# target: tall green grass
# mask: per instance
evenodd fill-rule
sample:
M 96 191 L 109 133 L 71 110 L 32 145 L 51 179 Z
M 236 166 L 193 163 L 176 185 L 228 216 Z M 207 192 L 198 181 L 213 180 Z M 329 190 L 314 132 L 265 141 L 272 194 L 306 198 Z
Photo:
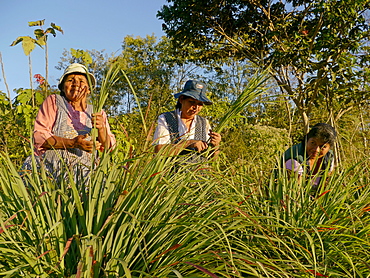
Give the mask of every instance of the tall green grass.
M 224 160 L 222 155 L 213 161 L 191 165 L 181 164 L 182 158 L 168 155 L 164 147 L 159 154 L 153 154 L 149 148 L 133 157 L 126 155 L 118 156 L 113 152 L 106 152 L 101 155 L 99 164 L 92 172 L 89 180 L 76 179 L 66 166 L 67 178 L 59 181 L 49 178 L 43 167 L 21 176 L 7 154 L 0 154 L 0 264 L 0 277 L 370 277 L 370 225 L 369 176 L 365 170 L 370 166 L 367 160 L 346 169 L 338 169 L 328 180 L 327 184 L 312 198 L 309 184 L 299 182 L 295 177 L 288 178 L 283 170 L 266 179 L 264 165 L 239 165 Z
M 307 187 L 283 175 L 271 180 L 258 181 L 258 177 L 245 176 L 241 168 L 238 173 L 231 174 L 228 170 L 221 171 L 207 165 L 177 166 L 178 172 L 172 170 L 178 159 L 160 155 L 154 156 L 148 153 L 120 164 L 105 159 L 92 175 L 90 187 L 75 182 L 73 177 L 59 184 L 40 173 L 33 173 L 21 178 L 7 156 L 1 156 L 1 163 L 6 166 L 0 170 L 1 225 L 0 236 L 0 275 L 6 277 L 238 277 L 313 277 L 323 275 L 330 277 L 369 277 L 369 234 L 369 187 L 361 182 L 364 177 L 355 171 L 365 165 L 356 165 L 351 169 L 335 173 L 321 192 L 314 198 L 310 197 Z

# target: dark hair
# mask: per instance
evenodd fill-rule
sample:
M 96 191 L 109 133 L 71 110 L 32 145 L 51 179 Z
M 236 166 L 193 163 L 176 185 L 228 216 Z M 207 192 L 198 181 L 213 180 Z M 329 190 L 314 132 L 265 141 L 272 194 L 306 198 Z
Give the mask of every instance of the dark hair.
M 319 139 L 325 143 L 327 143 L 331 146 L 333 146 L 335 142 L 336 138 L 337 135 L 335 130 L 331 125 L 324 123 L 319 123 L 315 125 L 311 128 L 311 129 L 306 135 L 303 140 L 303 143 L 307 142 L 310 138 L 314 138 L 314 137 Z
M 192 98 L 192 97 L 184 95 L 181 95 L 179 98 L 175 107 L 177 109 L 181 109 L 182 105 L 180 102 L 180 98 L 183 99 L 185 99 Z

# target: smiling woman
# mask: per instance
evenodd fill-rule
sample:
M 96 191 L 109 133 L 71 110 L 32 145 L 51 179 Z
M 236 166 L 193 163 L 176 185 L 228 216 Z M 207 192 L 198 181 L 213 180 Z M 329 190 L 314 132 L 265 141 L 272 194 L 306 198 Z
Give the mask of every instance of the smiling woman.
M 214 148 L 215 153 L 217 153 L 221 138 L 220 133 L 212 132 L 208 120 L 198 115 L 204 105 L 210 105 L 213 103 L 206 97 L 206 85 L 200 81 L 194 80 L 188 80 L 185 84 L 184 89 L 180 92 L 175 94 L 174 97 L 178 99 L 175 111 L 167 112 L 160 115 L 158 119 L 158 124 L 154 136 L 155 151 L 158 152 L 163 146 L 171 146 L 171 154 L 187 154 L 192 152 L 194 155 L 194 151 L 199 154 L 210 146 Z
M 95 77 L 87 71 L 86 66 L 75 63 L 67 67 L 59 82 L 60 95 L 55 94 L 47 97 L 39 109 L 34 126 L 34 138 L 35 154 L 38 164 L 43 163 L 48 170 L 57 179 L 60 175 L 62 170 L 66 166 L 74 171 L 75 176 L 86 178 L 90 170 L 92 159 L 91 154 L 95 146 L 96 149 L 108 149 L 115 145 L 115 138 L 110 129 L 106 114 L 103 110 L 98 113 L 92 113 L 93 109 L 92 105 L 88 104 L 88 99 L 91 87 L 95 87 Z M 24 170 L 32 170 L 32 162 L 31 157 L 28 157 L 23 166 Z M 94 125 L 97 130 L 97 137 L 95 141 L 89 135 Z
M 283 165 L 289 173 L 296 173 L 300 179 L 305 173 L 307 178 L 309 178 L 313 190 L 317 190 L 321 182 L 323 174 L 326 170 L 330 174 L 334 169 L 334 156 L 331 148 L 333 148 L 336 140 L 336 132 L 333 127 L 325 123 L 319 123 L 314 126 L 299 144 L 293 146 L 286 151 L 285 150 Z

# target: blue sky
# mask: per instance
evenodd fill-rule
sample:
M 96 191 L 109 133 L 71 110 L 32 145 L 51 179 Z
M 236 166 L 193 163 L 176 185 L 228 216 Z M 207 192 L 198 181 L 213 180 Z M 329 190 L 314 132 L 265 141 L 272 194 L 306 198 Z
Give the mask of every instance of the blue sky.
M 45 28 L 49 27 L 52 22 L 64 29 L 64 35 L 58 32 L 56 37 L 49 36 L 48 41 L 49 55 L 49 83 L 55 86 L 62 72 L 55 68 L 61 57 L 64 49 L 103 50 L 108 54 L 120 52 L 122 40 L 125 36 L 130 35 L 143 37 L 153 34 L 159 38 L 164 35 L 161 28 L 162 22 L 156 18 L 157 12 L 163 5 L 167 4 L 166 0 L 71 0 L 57 1 L 35 0 L 0 0 L 1 18 L 0 23 L 0 47 L 6 78 L 13 99 L 15 95 L 12 89 L 23 88 L 30 88 L 28 57 L 24 54 L 21 43 L 13 47 L 9 46 L 18 36 L 34 36 L 33 31 L 37 28 L 28 26 L 29 21 L 45 20 Z M 33 75 L 38 73 L 45 76 L 45 51 L 37 46 L 31 54 Z M 2 73 L 0 68 L 0 91 L 7 92 Z

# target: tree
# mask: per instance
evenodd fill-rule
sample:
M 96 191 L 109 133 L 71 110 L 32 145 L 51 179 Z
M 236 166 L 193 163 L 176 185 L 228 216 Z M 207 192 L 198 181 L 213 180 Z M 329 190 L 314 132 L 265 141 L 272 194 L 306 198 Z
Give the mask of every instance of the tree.
M 335 112 L 339 115 L 370 95 L 361 84 L 368 82 L 367 76 L 362 73 L 366 55 L 363 50 L 369 38 L 369 27 L 365 20 L 364 13 L 369 9 L 370 0 L 331 0 L 327 1 L 317 0 L 260 1 L 250 0 L 246 1 L 234 0 L 170 0 L 171 5 L 166 5 L 158 12 L 157 17 L 164 20 L 163 29 L 171 40 L 176 55 L 187 59 L 205 62 L 233 57 L 241 60 L 245 59 L 262 68 L 269 69 L 280 88 L 294 103 L 301 115 L 306 131 L 309 127 L 309 116 L 313 107 L 328 104 L 334 107 L 333 102 L 342 101 Z
M 140 37 L 126 36 L 122 44 L 122 53 L 114 59 L 120 64 L 122 70 L 125 72 L 143 108 L 147 108 L 150 114 L 148 118 L 153 119 L 163 112 L 174 108 L 175 101 L 173 97 L 174 92 L 179 92 L 187 79 L 195 76 L 199 73 L 200 69 L 193 64 L 184 62 L 179 65 L 174 62 L 171 56 L 169 41 L 164 36 L 159 40 L 154 36 L 147 35 L 145 38 Z M 114 96 L 117 106 L 117 113 L 129 113 L 136 109 L 137 104 L 132 91 L 126 79 L 122 79 L 116 86 L 117 92 Z
M 110 56 L 103 51 L 105 50 L 87 50 L 75 49 L 71 48 L 69 51 L 65 49 L 62 54 L 62 57 L 60 57 L 60 60 L 55 68 L 62 71 L 68 66 L 73 63 L 79 63 L 85 65 L 88 69 L 95 77 L 97 81 L 98 88 L 100 85 L 109 61 L 114 55 Z
M 14 46 L 21 42 L 25 55 L 29 57 L 30 79 L 30 83 L 32 92 L 33 92 L 32 77 L 32 66 L 30 53 L 33 51 L 36 45 L 40 46 L 42 49 L 44 45 L 45 47 L 45 97 L 47 93 L 48 83 L 48 47 L 47 42 L 48 34 L 52 34 L 55 38 L 57 30 L 63 34 L 63 31 L 59 25 L 58 27 L 55 23 L 51 23 L 51 26 L 44 30 L 42 27 L 46 20 L 40 20 L 32 22 L 28 22 L 29 27 L 33 27 L 36 26 L 41 27 L 34 31 L 35 38 L 28 36 L 19 36 L 16 40 L 12 42 L 11 46 Z M 33 104 L 34 106 L 34 99 Z
M 45 77 L 46 85 L 48 85 L 48 48 L 47 39 L 49 34 L 52 34 L 55 38 L 56 36 L 56 31 L 58 31 L 62 33 L 63 34 L 64 33 L 60 26 L 58 26 L 54 23 L 51 23 L 51 26 L 47 28 L 44 31 L 43 27 L 45 20 L 40 20 L 33 22 L 29 22 L 29 26 L 38 26 L 39 28 L 34 31 L 35 36 L 38 41 L 40 44 L 45 46 Z
M 170 101 L 169 97 L 171 93 L 170 89 L 172 73 L 171 65 L 168 65 L 165 60 L 166 46 L 166 41 L 157 41 L 156 37 L 147 35 L 145 38 L 129 36 L 125 37 L 122 44 L 122 53 L 116 58 L 122 69 L 126 74 L 140 101 L 140 106 L 145 107 L 151 106 L 156 112 L 160 106 Z M 119 85 L 120 89 L 115 97 L 116 102 L 120 103 L 119 110 L 126 113 L 132 112 L 136 105 L 132 90 L 126 80 L 122 78 L 122 82 Z

